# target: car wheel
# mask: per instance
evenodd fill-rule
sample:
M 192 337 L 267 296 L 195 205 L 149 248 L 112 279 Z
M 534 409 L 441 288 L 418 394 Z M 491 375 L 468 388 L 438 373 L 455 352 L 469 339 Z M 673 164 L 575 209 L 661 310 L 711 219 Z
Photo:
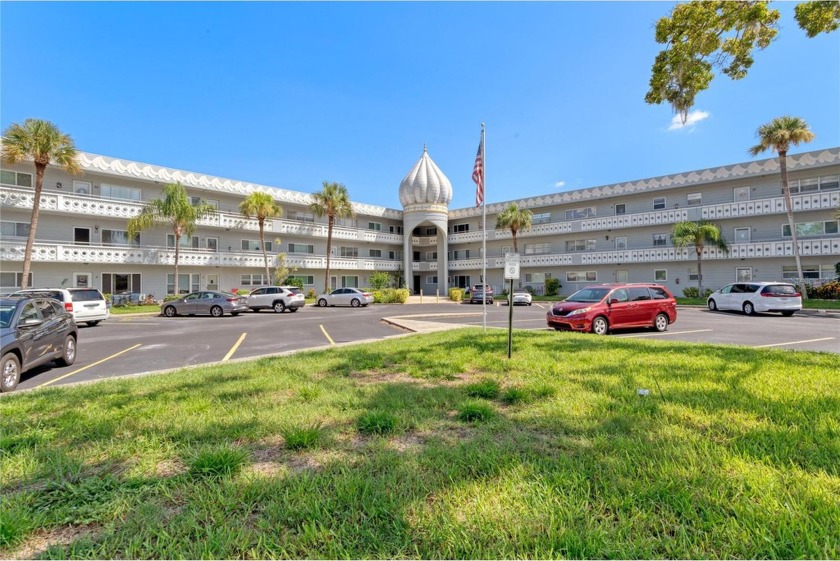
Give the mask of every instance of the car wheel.
M 557 331 L 561 331 L 562 328 L 558 326 L 556 326 L 553 328 Z
M 92 327 L 93 327 L 99 324 L 101 320 L 98 320 L 94 321 L 88 321 L 86 322 L 87 326 Z
M 355 308 L 355 307 L 359 307 L 361 303 L 358 299 L 355 298 L 351 300 L 351 306 Z
M 709 310 L 711 311 L 715 311 L 717 310 L 717 306 L 715 300 L 711 299 L 710 299 L 707 304 Z
M 61 366 L 70 366 L 75 362 L 76 354 L 76 339 L 72 335 L 69 335 L 65 338 L 62 355 L 57 361 Z
M 745 302 L 743 306 L 743 310 L 746 315 L 754 315 L 755 313 L 754 305 L 750 302 Z
M 591 329 L 594 334 L 601 335 L 606 335 L 609 330 L 609 325 L 607 319 L 602 316 L 598 316 L 593 320 Z
M 284 303 L 281 301 L 279 301 L 274 304 L 273 308 L 275 313 L 280 313 L 284 312 L 286 308 Z
M 210 311 L 211 316 L 215 317 L 219 317 L 223 316 L 223 309 L 219 306 L 213 306 Z
M 13 353 L 8 353 L 3 356 L 0 368 L 0 391 L 5 392 L 13 391 L 17 386 L 20 380 L 21 372 L 21 367 L 18 357 Z
M 781 312 L 782 316 L 789 317 L 793 316 L 794 312 L 795 311 L 783 311 Z
M 655 329 L 659 332 L 663 332 L 667 330 L 669 324 L 669 320 L 667 315 L 663 313 L 659 313 L 656 317 L 654 321 L 654 325 Z
M 325 307 L 327 306 L 327 302 L 326 299 L 322 299 L 318 300 L 318 306 L 321 307 Z
M 166 306 L 168 307 L 164 308 L 163 315 L 167 317 L 173 317 L 177 315 L 177 312 L 174 306 Z

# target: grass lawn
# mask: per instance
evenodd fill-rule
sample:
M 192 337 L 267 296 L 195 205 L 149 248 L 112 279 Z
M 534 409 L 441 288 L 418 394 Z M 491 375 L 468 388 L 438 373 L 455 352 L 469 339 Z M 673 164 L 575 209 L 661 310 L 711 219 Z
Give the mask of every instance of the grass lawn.
M 597 337 L 572 333 L 516 332 L 513 359 L 506 359 L 506 332 L 465 329 L 362 345 L 88 385 L 16 393 L 0 398 L 0 558 L 503 558 L 839 558 L 840 547 L 840 356 L 827 354 Z

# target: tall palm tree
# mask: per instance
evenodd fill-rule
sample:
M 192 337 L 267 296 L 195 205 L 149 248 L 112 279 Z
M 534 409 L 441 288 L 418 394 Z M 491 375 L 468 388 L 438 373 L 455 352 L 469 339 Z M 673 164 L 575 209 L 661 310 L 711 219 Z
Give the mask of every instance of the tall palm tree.
M 689 221 L 680 221 L 673 226 L 671 240 L 674 246 L 678 248 L 693 247 L 697 257 L 698 279 L 698 292 L 701 298 L 703 294 L 702 253 L 707 244 L 729 253 L 729 245 L 723 237 L 718 226 L 708 221 L 693 222 Z
M 282 207 L 276 202 L 272 196 L 266 193 L 258 192 L 254 192 L 249 195 L 240 203 L 239 208 L 240 212 L 245 216 L 249 218 L 256 217 L 259 227 L 260 242 L 264 259 L 265 273 L 265 282 L 270 282 L 269 268 L 265 244 L 264 229 L 266 219 L 282 216 Z
M 512 235 L 514 252 L 518 253 L 517 233 L 520 231 L 530 229 L 532 225 L 533 213 L 527 209 L 521 209 L 514 203 L 510 203 L 502 212 L 497 215 L 496 229 L 509 229 Z
M 78 152 L 71 137 L 61 132 L 52 122 L 32 118 L 24 120 L 23 125 L 13 124 L 8 127 L 2 136 L 2 160 L 10 164 L 19 163 L 30 159 L 34 161 L 36 180 L 30 227 L 25 248 L 21 289 L 27 288 L 31 265 L 32 253 L 38 222 L 44 174 L 48 165 L 55 164 L 71 174 L 81 173 L 81 167 L 77 158 Z
M 798 117 L 785 116 L 774 119 L 770 122 L 760 127 L 757 132 L 759 143 L 748 150 L 754 156 L 768 150 L 775 150 L 778 154 L 781 171 L 782 188 L 791 236 L 794 256 L 803 300 L 807 300 L 807 289 L 804 281 L 793 213 L 792 199 L 789 188 L 786 158 L 790 146 L 812 141 L 815 137 L 804 120 Z
M 354 214 L 347 190 L 343 184 L 324 181 L 321 191 L 313 194 L 314 202 L 310 204 L 310 209 L 316 217 L 328 216 L 328 235 L 326 252 L 325 293 L 329 288 L 329 279 L 332 237 L 334 223 L 336 218 L 352 217 Z
M 131 240 L 141 231 L 156 227 L 171 227 L 175 240 L 174 289 L 175 294 L 179 294 L 179 261 L 181 240 L 183 236 L 192 236 L 196 229 L 199 220 L 216 211 L 215 207 L 206 203 L 192 204 L 184 186 L 179 183 L 166 184 L 163 190 L 163 198 L 148 201 L 139 214 L 128 221 L 128 236 Z

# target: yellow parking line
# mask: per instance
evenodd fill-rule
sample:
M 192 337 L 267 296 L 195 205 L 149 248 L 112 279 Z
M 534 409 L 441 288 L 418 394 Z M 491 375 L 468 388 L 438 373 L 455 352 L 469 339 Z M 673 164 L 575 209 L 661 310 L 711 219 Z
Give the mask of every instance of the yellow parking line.
M 44 383 L 36 388 L 40 388 L 44 387 L 68 377 L 83 371 L 87 369 L 100 364 L 106 361 L 116 357 L 129 351 L 141 346 L 141 344 L 137 344 L 124 350 L 102 359 L 96 362 L 64 375 Z
M 833 337 L 829 337 L 827 338 L 813 339 L 781 343 L 756 346 L 753 348 L 765 348 L 770 347 L 791 345 L 798 344 L 816 342 L 826 341 L 835 339 Z
M 227 354 L 225 356 L 222 360 L 223 361 L 227 361 L 234 353 L 238 348 L 244 339 L 246 337 L 247 333 L 243 333 Z
M 331 345 L 335 345 L 335 343 L 331 337 L 329 335 L 323 326 L 324 325 L 319 325 L 320 328 Z

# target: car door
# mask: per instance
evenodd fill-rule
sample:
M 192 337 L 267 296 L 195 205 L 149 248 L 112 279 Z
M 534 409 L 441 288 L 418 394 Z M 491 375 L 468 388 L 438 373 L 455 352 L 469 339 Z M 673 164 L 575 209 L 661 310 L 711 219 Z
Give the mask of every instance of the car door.
M 200 291 L 195 293 L 191 293 L 184 297 L 183 302 L 178 308 L 178 314 L 195 314 L 198 307 L 198 302 L 201 296 Z
M 18 318 L 16 327 L 17 331 L 17 339 L 20 345 L 22 360 L 22 369 L 26 370 L 31 366 L 43 362 L 48 352 L 50 342 L 48 338 L 44 320 L 34 299 L 25 303 Z
M 611 327 L 618 327 L 630 323 L 633 314 L 632 305 L 630 301 L 627 288 L 620 288 L 613 291 L 607 298 L 609 313 L 608 321 Z
M 732 310 L 732 297 L 731 292 L 734 285 L 733 284 L 729 284 L 720 289 L 718 297 L 716 299 L 716 304 L 718 309 L 723 310 Z
M 218 294 L 211 292 L 201 292 L 199 297 L 196 301 L 196 314 L 209 314 L 212 307 L 218 303 Z
M 330 302 L 331 305 L 349 305 L 349 297 L 348 290 L 344 288 L 340 288 L 332 292 Z
M 255 309 L 259 309 L 265 307 L 271 303 L 266 303 L 267 297 L 267 293 L 270 288 L 265 287 L 254 289 L 254 291 L 247 297 L 247 304 L 250 308 Z
M 656 314 L 657 304 L 652 298 L 647 287 L 641 287 L 630 287 L 628 291 L 631 304 L 631 316 L 629 324 L 634 325 L 651 325 Z

